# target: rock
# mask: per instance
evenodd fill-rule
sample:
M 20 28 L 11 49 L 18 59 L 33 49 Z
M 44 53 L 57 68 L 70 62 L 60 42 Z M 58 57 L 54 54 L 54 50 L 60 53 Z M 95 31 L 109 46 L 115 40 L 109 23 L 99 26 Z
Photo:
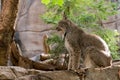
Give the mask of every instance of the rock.
M 18 9 L 18 13 L 15 25 L 15 31 L 16 31 L 14 36 L 21 49 L 22 53 L 23 56 L 26 57 L 31 58 L 37 55 L 41 55 L 39 54 L 44 53 L 43 42 L 43 37 L 45 34 L 49 34 L 49 31 L 39 32 L 44 30 L 47 29 L 48 29 L 52 26 L 45 23 L 44 22 L 40 16 L 42 16 L 46 10 L 44 5 L 41 2 L 41 0 L 20 0 L 19 2 Z
M 98 70 L 94 69 L 90 69 L 87 71 L 86 78 L 85 80 L 120 80 L 120 77 L 117 76 L 119 76 L 118 72 L 120 71 L 120 66 L 113 66 L 111 67 L 102 69 L 102 68 Z
M 57 71 L 44 71 L 32 69 L 25 69 L 20 67 L 12 66 L 0 66 L 0 80 L 9 80 L 7 79 L 14 80 L 120 80 L 120 65 L 115 66 L 109 67 L 102 69 L 104 68 L 94 68 L 90 69 L 92 68 L 85 69 L 85 72 L 81 74 L 81 73 L 77 71 L 81 71 L 80 70 L 76 70 L 76 72 L 72 71 L 63 70 L 59 71 L 61 70 Z
M 11 79 L 12 80 L 19 77 L 24 76 L 28 74 L 28 71 L 26 69 L 19 67 L 7 66 L 9 67 L 4 66 L 0 66 L 0 80 L 3 79 L 7 80 L 5 79 Z

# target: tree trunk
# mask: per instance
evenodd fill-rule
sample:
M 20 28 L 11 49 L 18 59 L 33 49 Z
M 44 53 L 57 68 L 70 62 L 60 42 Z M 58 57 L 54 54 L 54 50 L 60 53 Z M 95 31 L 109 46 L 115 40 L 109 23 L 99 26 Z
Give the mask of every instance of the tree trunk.
M 18 0 L 2 0 L 3 4 L 2 6 L 2 10 L 0 14 L 0 65 L 3 66 L 7 65 L 8 57 L 7 56 L 10 52 L 10 44 L 11 44 L 14 32 L 14 28 L 13 30 L 14 24 L 16 17 L 17 10 Z

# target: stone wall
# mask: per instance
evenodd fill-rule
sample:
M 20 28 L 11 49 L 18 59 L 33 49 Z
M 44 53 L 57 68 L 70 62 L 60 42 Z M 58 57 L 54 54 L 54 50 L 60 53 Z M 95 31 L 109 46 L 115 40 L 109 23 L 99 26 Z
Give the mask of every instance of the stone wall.
M 20 45 L 22 53 L 23 53 L 22 55 L 26 57 L 30 57 L 28 58 L 35 56 L 33 55 L 38 55 L 44 52 L 43 47 L 43 36 L 48 33 L 50 32 L 39 32 L 45 29 L 50 28 L 50 25 L 44 23 L 42 19 L 39 17 L 45 12 L 45 8 L 44 5 L 41 4 L 40 0 L 19 0 L 19 9 L 17 18 L 15 26 L 16 33 L 15 34 L 16 39 L 15 39 L 18 44 Z
M 118 30 L 120 33 L 120 10 L 118 10 L 118 14 L 110 17 L 109 18 L 107 21 L 103 21 L 103 26 L 113 30 Z

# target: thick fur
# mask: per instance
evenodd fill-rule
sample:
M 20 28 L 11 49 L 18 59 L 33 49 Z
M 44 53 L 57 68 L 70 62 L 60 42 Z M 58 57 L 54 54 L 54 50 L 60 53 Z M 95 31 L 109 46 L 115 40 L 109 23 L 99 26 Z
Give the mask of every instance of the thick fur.
M 103 39 L 96 35 L 88 34 L 81 29 L 69 20 L 62 20 L 58 23 L 58 27 L 56 28 L 58 31 L 62 31 L 64 35 L 65 45 L 65 46 L 67 49 L 69 53 L 69 58 L 68 69 L 75 70 L 80 68 L 80 65 L 83 65 L 85 67 L 103 67 L 110 66 L 112 61 L 109 49 L 106 43 Z

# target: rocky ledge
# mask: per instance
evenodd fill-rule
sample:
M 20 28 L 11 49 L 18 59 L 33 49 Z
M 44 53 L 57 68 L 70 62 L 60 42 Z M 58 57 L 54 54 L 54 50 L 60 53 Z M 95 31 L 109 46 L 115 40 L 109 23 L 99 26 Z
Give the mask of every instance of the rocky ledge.
M 73 71 L 62 70 L 56 71 L 46 71 L 31 69 L 26 69 L 21 67 L 11 66 L 0 66 L 0 80 L 120 80 L 120 65 L 115 65 L 117 66 L 114 66 L 106 68 L 102 69 L 104 68 L 98 68 L 90 69 L 92 68 L 86 69 L 85 68 L 84 73 L 80 72 L 79 70 L 75 72 Z

